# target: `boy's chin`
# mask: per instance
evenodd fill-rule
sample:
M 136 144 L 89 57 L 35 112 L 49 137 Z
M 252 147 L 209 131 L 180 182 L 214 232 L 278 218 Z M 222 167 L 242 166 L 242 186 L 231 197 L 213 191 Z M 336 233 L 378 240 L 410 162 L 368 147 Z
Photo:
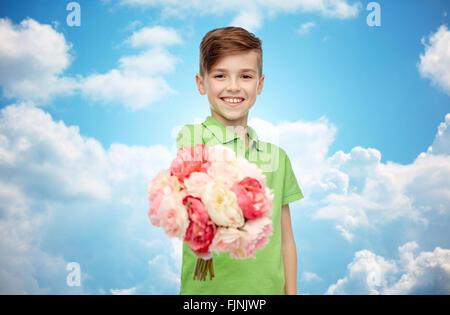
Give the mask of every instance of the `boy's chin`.
M 234 113 L 232 114 L 220 112 L 214 111 L 215 115 L 220 117 L 222 120 L 229 121 L 229 122 L 238 120 L 242 119 L 244 115 L 241 114 L 243 113 Z

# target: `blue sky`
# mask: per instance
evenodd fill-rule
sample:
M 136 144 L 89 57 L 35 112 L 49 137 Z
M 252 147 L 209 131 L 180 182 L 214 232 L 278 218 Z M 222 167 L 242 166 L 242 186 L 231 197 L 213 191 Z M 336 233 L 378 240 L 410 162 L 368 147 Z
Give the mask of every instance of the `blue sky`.
M 209 1 L 210 5 L 199 5 L 197 1 L 79 0 L 81 25 L 71 27 L 66 23 L 68 1 L 0 1 L 0 110 L 0 228 L 3 238 L 0 247 L 1 292 L 52 293 L 178 293 L 179 246 L 150 225 L 147 218 L 146 184 L 173 155 L 174 134 L 180 125 L 201 121 L 210 114 L 207 99 L 198 94 L 194 78 L 198 68 L 199 44 L 206 31 L 233 24 L 246 27 L 263 40 L 265 86 L 249 115 L 249 123 L 270 140 L 276 138 L 289 155 L 306 199 L 291 205 L 299 262 L 299 292 L 303 294 L 344 293 L 449 293 L 450 238 L 449 234 L 450 156 L 449 116 L 450 92 L 450 5 L 447 0 L 413 1 L 379 1 L 382 25 L 370 27 L 367 22 L 369 1 L 340 0 L 311 2 L 300 0 L 269 3 L 262 1 Z M 67 262 L 79 262 L 83 276 L 82 286 L 71 287 L 66 284 Z

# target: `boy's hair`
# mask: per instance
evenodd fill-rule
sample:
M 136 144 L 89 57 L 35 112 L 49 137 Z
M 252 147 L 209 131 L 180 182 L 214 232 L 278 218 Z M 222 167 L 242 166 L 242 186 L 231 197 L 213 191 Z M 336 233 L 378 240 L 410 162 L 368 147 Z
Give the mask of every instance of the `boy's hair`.
M 211 69 L 219 59 L 225 56 L 255 50 L 258 55 L 258 66 L 259 76 L 262 76 L 262 45 L 261 40 L 252 33 L 240 27 L 226 27 L 215 29 L 210 31 L 204 36 L 200 45 L 200 74 L 203 75 Z

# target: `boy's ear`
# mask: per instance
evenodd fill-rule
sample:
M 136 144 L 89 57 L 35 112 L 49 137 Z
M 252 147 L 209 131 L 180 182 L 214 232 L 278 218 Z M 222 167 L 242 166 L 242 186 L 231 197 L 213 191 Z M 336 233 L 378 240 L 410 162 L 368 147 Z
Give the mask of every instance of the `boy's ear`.
M 197 72 L 196 77 L 196 83 L 199 91 L 201 95 L 205 95 L 206 94 L 205 85 L 203 77 L 199 74 Z
M 258 96 L 261 92 L 263 87 L 265 75 L 263 73 L 259 79 L 259 80 L 257 88 L 257 94 Z

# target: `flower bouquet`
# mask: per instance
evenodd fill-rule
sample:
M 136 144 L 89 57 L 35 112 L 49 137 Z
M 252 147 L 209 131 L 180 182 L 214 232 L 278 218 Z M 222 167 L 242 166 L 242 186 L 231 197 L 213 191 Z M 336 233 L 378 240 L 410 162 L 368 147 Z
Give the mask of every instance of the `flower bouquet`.
M 148 215 L 151 222 L 154 226 L 162 227 L 169 237 L 176 237 L 188 242 L 189 248 L 198 253 L 210 253 L 208 258 L 198 258 L 194 273 L 194 280 L 205 280 L 208 272 L 211 280 L 214 276 L 212 253 L 229 252 L 232 258 L 239 259 L 255 258 L 256 251 L 264 248 L 272 234 L 272 222 L 269 218 L 273 210 L 273 193 L 266 185 L 266 179 L 260 168 L 222 145 L 207 147 L 202 144 L 192 146 L 188 145 L 179 150 L 169 169 L 160 171 L 149 185 L 147 195 L 150 204 Z

